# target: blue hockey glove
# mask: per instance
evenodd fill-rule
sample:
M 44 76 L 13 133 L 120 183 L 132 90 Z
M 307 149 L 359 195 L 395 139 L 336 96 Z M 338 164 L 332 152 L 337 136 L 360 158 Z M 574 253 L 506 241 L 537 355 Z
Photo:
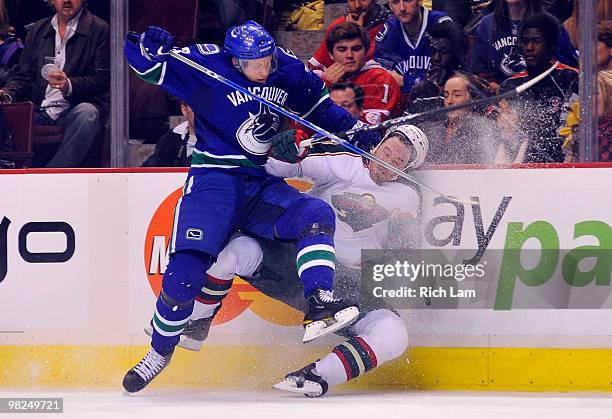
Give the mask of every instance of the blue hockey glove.
M 308 154 L 310 147 L 300 147 L 300 142 L 308 137 L 302 130 L 293 129 L 277 134 L 271 139 L 272 147 L 270 150 L 270 156 L 278 160 L 289 163 L 299 163 Z
M 381 134 L 377 131 L 358 131 L 349 137 L 348 141 L 363 150 L 368 151 L 374 148 L 380 142 L 382 138 Z M 351 129 L 357 129 L 366 125 L 366 124 L 358 120 L 357 123 Z
M 163 29 L 155 26 L 151 26 L 140 36 L 140 46 L 141 54 L 150 61 L 158 62 L 162 62 L 166 61 L 174 44 L 174 38 L 170 33 Z

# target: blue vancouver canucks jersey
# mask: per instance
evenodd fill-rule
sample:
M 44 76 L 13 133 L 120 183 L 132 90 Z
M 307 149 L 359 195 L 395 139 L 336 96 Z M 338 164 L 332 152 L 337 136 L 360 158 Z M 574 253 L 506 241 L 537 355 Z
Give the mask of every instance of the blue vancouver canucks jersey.
M 452 19 L 444 13 L 437 11 L 431 11 L 421 6 L 423 21 L 419 36 L 415 44 L 411 42 L 398 19 L 393 16 L 388 19 L 376 38 L 375 59 L 384 67 L 389 70 L 394 70 L 403 75 L 404 85 L 402 89 L 402 93 L 409 93 L 413 86 L 420 80 L 425 78 L 430 67 L 431 51 L 427 32 L 434 24 Z
M 470 65 L 470 72 L 500 84 L 511 77 L 526 70 L 524 58 L 520 55 L 517 36 L 519 31 L 520 21 L 513 21 L 509 20 L 502 27 L 496 27 L 494 12 L 484 17 L 476 30 L 474 47 Z M 578 67 L 577 53 L 571 42 L 565 29 L 561 25 L 558 45 L 554 55 L 562 63 L 574 67 Z
M 163 64 L 150 61 L 141 54 L 139 45 L 128 40 L 125 44 L 125 53 L 130 66 L 141 79 L 160 86 L 163 90 L 187 103 L 194 110 L 197 141 L 192 157 L 192 172 L 214 169 L 234 171 L 255 175 L 265 174 L 264 166 L 271 145 L 270 140 L 279 130 L 282 116 L 251 97 L 208 76 L 195 68 L 170 56 Z M 175 51 L 223 77 L 276 104 L 285 108 L 331 132 L 349 130 L 357 121 L 349 113 L 333 104 L 323 82 L 289 51 L 277 48 L 278 68 L 268 78 L 265 84 L 251 82 L 233 66 L 230 54 L 215 44 L 195 44 Z

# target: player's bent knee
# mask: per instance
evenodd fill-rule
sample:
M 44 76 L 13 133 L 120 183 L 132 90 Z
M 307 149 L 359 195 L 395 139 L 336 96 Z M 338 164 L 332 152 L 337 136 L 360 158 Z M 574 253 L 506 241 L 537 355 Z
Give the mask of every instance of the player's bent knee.
M 297 223 L 300 227 L 301 237 L 312 235 L 322 234 L 333 235 L 335 230 L 335 212 L 328 203 L 318 199 L 309 199 L 304 205 Z
M 397 315 L 389 310 L 384 309 L 373 312 L 372 315 L 375 319 L 367 327 L 362 335 L 366 341 L 371 341 L 375 348 L 380 364 L 394 359 L 398 357 L 407 349 L 409 342 L 408 333 L 404 321 Z
M 248 236 L 238 236 L 230 241 L 228 245 L 232 254 L 236 256 L 234 263 L 234 274 L 242 276 L 250 276 L 257 270 L 263 259 L 263 251 L 256 239 Z
M 174 303 L 173 306 L 180 305 L 184 303 L 189 304 L 195 297 L 201 288 L 204 282 L 206 272 L 213 263 L 213 257 L 203 252 L 191 250 L 182 250 L 173 254 L 167 267 L 162 284 L 163 294 L 168 301 Z
M 409 341 L 407 329 L 405 323 L 400 317 L 393 313 L 383 321 L 383 327 L 387 332 L 388 336 L 390 336 L 389 341 L 389 356 L 394 359 L 400 356 L 408 347 Z

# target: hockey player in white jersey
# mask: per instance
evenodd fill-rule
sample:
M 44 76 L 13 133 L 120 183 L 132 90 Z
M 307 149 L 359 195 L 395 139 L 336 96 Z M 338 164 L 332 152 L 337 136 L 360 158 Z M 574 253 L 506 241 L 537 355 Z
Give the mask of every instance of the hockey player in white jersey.
M 362 300 L 360 291 L 361 248 L 375 249 L 412 247 L 417 239 L 421 200 L 420 193 L 411 186 L 397 181 L 397 176 L 373 163 L 334 147 L 317 147 L 302 162 L 297 162 L 300 152 L 292 131 L 276 137 L 273 155 L 295 163 L 270 159 L 266 167 L 268 173 L 284 177 L 309 177 L 313 182 L 313 188 L 309 193 L 329 203 L 336 213 L 336 282 L 335 293 L 359 302 L 362 314 L 357 322 L 349 328 L 338 333 L 350 339 L 336 347 L 324 358 L 288 375 L 274 387 L 282 390 L 301 393 L 311 397 L 322 396 L 331 387 L 354 378 L 401 355 L 408 346 L 408 337 L 404 322 L 382 299 Z M 207 334 L 213 318 L 230 289 L 233 278 L 237 274 L 267 295 L 302 311 L 306 309 L 302 297 L 302 286 L 292 269 L 297 252 L 294 245 L 258 239 L 238 234 L 233 237 L 208 272 L 206 283 L 197 299 L 189 327 L 185 329 L 179 346 L 198 351 Z M 415 126 L 403 125 L 391 128 L 373 152 L 378 157 L 402 170 L 413 169 L 423 163 L 428 147 L 428 141 L 424 133 Z

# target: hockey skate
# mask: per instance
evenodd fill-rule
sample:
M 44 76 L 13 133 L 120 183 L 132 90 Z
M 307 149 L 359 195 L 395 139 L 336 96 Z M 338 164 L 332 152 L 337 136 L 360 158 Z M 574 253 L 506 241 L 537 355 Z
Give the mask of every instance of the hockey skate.
M 328 390 L 328 384 L 323 378 L 316 373 L 315 363 L 312 363 L 307 366 L 297 371 L 290 373 L 279 383 L 273 386 L 275 388 L 284 391 L 299 393 L 312 398 L 324 395 Z
M 130 393 L 134 393 L 140 391 L 150 383 L 170 362 L 172 356 L 172 352 L 164 356 L 158 353 L 151 347 L 145 356 L 138 364 L 128 371 L 123 380 L 123 386 L 126 391 Z
M 208 318 L 206 318 L 195 320 L 189 320 L 185 328 L 180 336 L 180 340 L 177 346 L 192 351 L 200 352 L 203 342 L 207 337 L 212 323 L 213 317 Z M 152 324 L 144 328 L 144 331 L 148 336 L 152 336 L 153 330 Z
M 305 330 L 303 341 L 305 343 L 317 338 L 344 328 L 353 322 L 359 316 L 359 310 L 356 304 L 349 303 L 333 298 L 333 292 L 320 289 L 316 289 L 307 299 L 308 309 L 303 322 Z

